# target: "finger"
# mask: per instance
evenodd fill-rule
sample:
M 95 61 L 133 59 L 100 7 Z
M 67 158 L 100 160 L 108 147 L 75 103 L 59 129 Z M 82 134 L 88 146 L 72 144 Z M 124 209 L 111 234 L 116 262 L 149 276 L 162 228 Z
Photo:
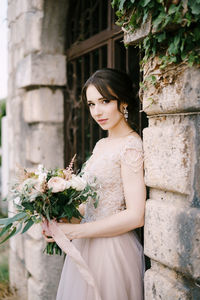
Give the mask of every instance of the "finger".
M 49 238 L 45 237 L 45 240 L 48 242 L 54 242 L 56 241 L 52 238 Z

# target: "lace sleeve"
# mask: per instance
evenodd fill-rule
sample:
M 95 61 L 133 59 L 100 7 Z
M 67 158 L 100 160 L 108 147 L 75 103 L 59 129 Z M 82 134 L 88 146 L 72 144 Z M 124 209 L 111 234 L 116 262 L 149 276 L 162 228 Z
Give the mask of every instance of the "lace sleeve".
M 122 148 L 121 150 L 120 157 L 121 163 L 124 163 L 130 167 L 134 172 L 138 172 L 142 167 L 143 165 L 144 157 L 142 141 L 141 139 L 133 136 L 129 136 Z

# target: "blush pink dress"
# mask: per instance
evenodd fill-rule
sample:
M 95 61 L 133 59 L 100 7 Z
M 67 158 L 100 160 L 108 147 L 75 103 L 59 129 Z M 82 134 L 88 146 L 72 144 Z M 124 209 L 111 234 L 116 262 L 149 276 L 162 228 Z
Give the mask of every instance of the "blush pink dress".
M 98 238 L 90 238 L 74 239 L 72 242 L 80 252 L 92 273 L 100 294 L 101 300 L 143 300 L 143 293 L 144 259 L 143 249 L 134 230 L 114 237 Z M 137 136 L 130 134 L 125 137 L 112 139 L 108 138 L 103 138 L 97 142 L 91 156 L 86 162 L 83 167 L 83 176 L 90 182 L 97 178 L 99 201 L 97 208 L 94 207 L 94 200 L 90 198 L 86 203 L 85 215 L 80 223 L 89 222 L 101 219 L 110 215 L 118 213 L 126 208 L 121 175 L 121 162 L 126 163 L 134 172 L 143 167 L 143 155 L 142 140 Z M 74 262 L 69 256 L 66 256 L 58 289 L 56 300 L 95 300 L 94 290 L 83 278 Z

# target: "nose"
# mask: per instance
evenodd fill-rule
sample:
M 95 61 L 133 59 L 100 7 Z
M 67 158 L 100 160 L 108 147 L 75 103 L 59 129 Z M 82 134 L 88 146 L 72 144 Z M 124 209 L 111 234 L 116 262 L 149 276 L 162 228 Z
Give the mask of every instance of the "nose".
M 95 117 L 100 116 L 101 116 L 102 112 L 102 111 L 99 105 L 97 105 L 99 104 L 95 105 L 93 113 Z

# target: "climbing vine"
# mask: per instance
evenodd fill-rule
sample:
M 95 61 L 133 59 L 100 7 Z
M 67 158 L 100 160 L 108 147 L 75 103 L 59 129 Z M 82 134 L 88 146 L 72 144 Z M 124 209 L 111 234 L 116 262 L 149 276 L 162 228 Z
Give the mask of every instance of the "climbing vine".
M 163 68 L 168 64 L 185 62 L 189 64 L 189 65 L 200 64 L 200 0 L 136 0 L 112 0 L 112 6 L 115 10 L 117 18 L 116 24 L 122 27 L 125 32 L 133 32 L 147 22 L 151 22 L 151 28 L 149 33 L 139 45 L 144 52 L 143 62 L 146 62 L 150 57 L 159 56 L 162 62 L 160 67 Z

